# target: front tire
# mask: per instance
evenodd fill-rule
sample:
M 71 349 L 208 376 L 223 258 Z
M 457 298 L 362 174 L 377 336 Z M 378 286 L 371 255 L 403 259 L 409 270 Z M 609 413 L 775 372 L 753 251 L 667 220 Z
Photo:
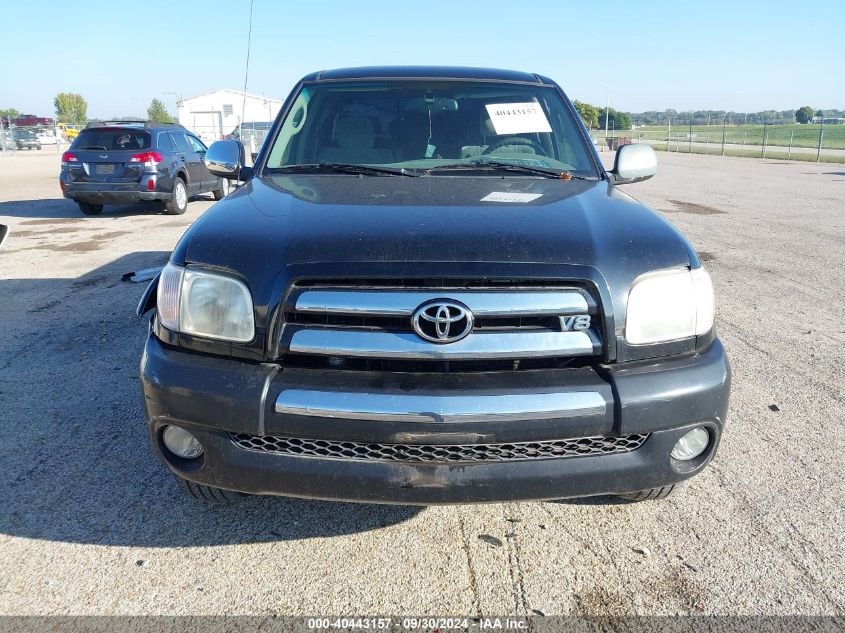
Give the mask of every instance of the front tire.
M 186 183 L 181 177 L 177 177 L 174 181 L 173 190 L 171 196 L 165 203 L 165 210 L 167 214 L 176 215 L 180 215 L 185 213 L 187 209 L 188 199 L 188 195 Z
M 228 179 L 221 178 L 220 186 L 212 192 L 214 200 L 218 201 L 225 197 L 229 193 L 230 189 L 230 183 Z
M 675 484 L 666 486 L 628 493 L 621 494 L 617 495 L 619 498 L 636 502 L 650 500 L 656 500 L 666 498 L 674 491 L 678 484 Z
M 234 502 L 248 496 L 242 493 L 226 490 L 197 483 L 177 477 L 180 488 L 185 495 L 204 502 L 217 504 Z
M 83 202 L 77 202 L 80 210 L 83 214 L 91 216 L 95 215 L 99 215 L 103 209 L 103 205 Z

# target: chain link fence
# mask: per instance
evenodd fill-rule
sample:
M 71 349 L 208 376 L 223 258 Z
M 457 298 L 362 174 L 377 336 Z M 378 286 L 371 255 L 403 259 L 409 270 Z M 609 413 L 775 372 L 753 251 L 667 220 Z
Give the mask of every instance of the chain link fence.
M 70 126 L 61 124 L 26 126 L 17 126 L 8 122 L 4 122 L 0 129 L 0 154 L 5 155 L 14 155 L 21 152 L 49 152 L 60 153 L 67 148 L 83 126 Z
M 659 151 L 729 156 L 845 163 L 845 123 L 735 125 L 692 125 L 680 123 L 663 126 L 643 126 L 628 130 L 612 130 L 594 129 L 590 133 L 599 150 L 614 150 L 625 143 L 646 143 Z
M 647 143 L 656 150 L 681 153 L 845 163 L 845 124 L 749 125 L 690 125 L 644 126 L 629 130 L 612 130 L 594 129 L 590 133 L 599 151 L 613 151 L 628 143 Z M 84 127 L 61 124 L 32 126 L 15 126 L 6 122 L 0 129 L 0 152 L 4 155 L 43 151 L 60 153 L 66 149 Z M 227 131 L 223 135 L 219 129 L 207 143 L 222 137 L 240 139 L 249 153 L 257 152 L 266 138 L 271 122 L 245 122 L 242 127 Z
M 22 152 L 54 151 L 59 154 L 67 149 L 85 125 L 68 125 L 62 124 L 30 126 L 17 126 L 4 121 L 0 129 L 0 154 L 9 156 Z M 244 144 L 248 153 L 257 152 L 264 142 L 272 122 L 246 122 L 241 126 L 225 131 L 219 126 L 211 130 L 200 125 L 196 127 L 186 126 L 187 129 L 195 134 L 208 144 L 226 138 L 240 139 Z

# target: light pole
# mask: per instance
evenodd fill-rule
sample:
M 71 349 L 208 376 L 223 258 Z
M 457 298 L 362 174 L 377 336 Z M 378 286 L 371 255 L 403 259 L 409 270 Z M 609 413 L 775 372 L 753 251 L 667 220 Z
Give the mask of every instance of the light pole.
M 176 108 L 175 113 L 175 117 L 177 121 L 179 117 L 178 108 L 181 101 L 181 97 L 177 92 L 173 91 L 167 91 L 160 94 L 167 95 L 171 95 L 174 97 Z
M 607 138 L 608 129 L 609 109 L 609 88 L 607 91 L 606 107 L 605 116 L 605 132 Z
M 609 124 L 608 126 L 609 118 L 609 87 L 602 84 L 596 84 L 606 89 L 606 98 L 605 121 L 605 143 L 608 144 L 608 138 Z

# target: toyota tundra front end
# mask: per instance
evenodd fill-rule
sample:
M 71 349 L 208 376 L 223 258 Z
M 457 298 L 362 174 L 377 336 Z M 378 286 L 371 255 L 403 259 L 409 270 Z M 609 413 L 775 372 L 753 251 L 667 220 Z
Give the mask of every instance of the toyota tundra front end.
M 654 175 L 656 162 L 650 146 L 621 147 L 613 171 L 605 171 L 571 103 L 553 81 L 537 75 L 489 69 L 402 67 L 335 70 L 308 75 L 292 90 L 252 167 L 244 167 L 244 147 L 232 139 L 213 144 L 204 160 L 213 174 L 245 183 L 191 226 L 142 300 L 138 312 L 154 311 L 140 371 L 153 450 L 192 496 L 221 501 L 243 493 L 401 504 L 470 503 L 617 494 L 632 499 L 660 498 L 705 467 L 718 449 L 727 415 L 730 368 L 714 329 L 715 304 L 711 280 L 691 246 L 671 225 L 618 188 Z

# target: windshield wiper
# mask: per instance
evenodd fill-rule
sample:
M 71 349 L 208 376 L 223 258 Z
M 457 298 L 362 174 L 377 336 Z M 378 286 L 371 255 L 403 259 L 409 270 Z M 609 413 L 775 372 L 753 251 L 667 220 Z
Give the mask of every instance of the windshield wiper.
M 85 150 L 100 150 L 107 151 L 107 148 L 103 146 L 85 146 L 78 149 Z
M 363 175 L 386 176 L 418 176 L 419 174 L 414 173 L 402 168 L 379 167 L 367 165 L 360 165 L 340 163 L 315 163 L 311 164 L 306 164 L 292 165 L 269 168 L 265 171 L 270 174 L 291 172 L 296 173 L 307 173 L 330 172 Z
M 463 163 L 459 163 L 442 165 L 428 169 L 426 173 L 442 169 L 447 170 L 471 170 L 488 169 L 529 173 L 546 177 L 564 180 L 578 179 L 579 180 L 598 180 L 595 178 L 572 174 L 570 172 L 557 169 L 513 163 L 504 160 L 490 159 L 481 159 Z

